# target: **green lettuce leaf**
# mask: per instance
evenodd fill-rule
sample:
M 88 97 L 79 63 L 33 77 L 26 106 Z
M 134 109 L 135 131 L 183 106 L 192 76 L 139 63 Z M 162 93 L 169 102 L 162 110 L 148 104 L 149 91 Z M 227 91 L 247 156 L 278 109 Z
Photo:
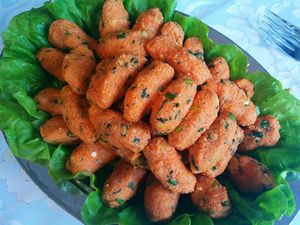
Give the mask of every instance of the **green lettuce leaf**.
M 202 42 L 205 53 L 207 53 L 208 49 L 212 48 L 213 45 L 215 45 L 213 41 L 209 39 L 208 34 L 209 30 L 207 26 L 201 21 L 198 19 L 194 17 L 188 16 L 180 12 L 175 12 L 174 15 L 173 21 L 177 22 L 183 29 L 185 33 L 185 37 L 198 37 L 201 41 Z
M 74 195 L 81 195 L 86 196 L 86 192 L 85 190 L 80 188 L 81 186 L 77 184 L 76 186 L 76 182 L 80 182 L 78 181 L 66 180 L 63 179 L 59 181 L 58 180 L 57 184 L 60 188 L 62 190 L 66 192 L 70 193 Z
M 273 77 L 266 73 L 262 72 L 252 72 L 254 73 L 238 74 L 240 75 L 236 79 L 245 78 L 252 82 L 254 86 L 254 89 L 255 93 L 251 100 L 257 105 L 259 105 L 268 98 L 273 96 L 277 93 L 283 89 L 281 83 Z
M 243 216 L 249 220 L 251 224 L 255 225 L 259 225 L 263 224 L 267 225 L 271 225 L 281 218 L 282 215 L 289 215 L 294 210 L 295 204 L 293 201 L 290 201 L 293 196 L 288 184 L 281 178 L 278 178 L 279 185 L 272 189 L 265 192 L 260 195 L 255 199 L 254 198 L 244 194 L 238 193 L 228 181 L 225 182 L 230 198 L 234 206 Z
M 49 163 L 49 175 L 67 190 L 70 190 L 74 193 L 82 193 L 89 194 L 82 208 L 82 220 L 88 225 L 105 225 L 122 223 L 122 225 L 140 224 L 142 225 L 147 219 L 143 209 L 138 205 L 142 204 L 142 198 L 138 198 L 139 203 L 128 207 L 127 202 L 122 209 L 111 209 L 104 204 L 101 198 L 101 192 L 98 187 L 102 187 L 112 170 L 112 166 L 110 165 L 102 169 L 95 174 L 87 172 L 80 172 L 74 175 L 67 171 L 65 167 L 66 163 L 70 156 L 72 149 L 69 147 L 61 145 L 55 151 Z M 90 186 L 86 185 L 87 180 Z M 73 180 L 73 182 L 69 181 Z
M 9 97 L 9 91 L 5 89 L 9 89 L 12 85 L 23 89 L 28 95 L 32 95 L 42 88 L 46 87 L 45 83 L 46 84 L 50 82 L 51 78 L 45 74 L 39 65 L 35 64 L 28 63 L 21 59 L 2 59 L 0 62 L 0 75 L 1 73 L 0 82 L 0 90 L 3 97 Z M 26 76 L 23 75 L 26 74 Z
M 231 224 L 238 225 L 251 225 L 250 221 L 245 217 L 235 208 L 233 208 L 233 209 L 229 216 L 225 217 L 227 218 L 217 219 L 213 220 L 213 223 L 216 225 L 233 225 Z
M 48 173 L 54 180 L 58 182 L 62 182 L 68 180 L 75 180 L 79 181 L 80 180 L 89 179 L 89 186 L 88 186 L 81 182 L 78 182 L 77 185 L 78 185 L 88 193 L 97 190 L 96 185 L 95 187 L 96 177 L 93 173 L 87 172 L 80 172 L 74 175 L 73 175 L 67 170 L 65 166 L 68 159 L 69 158 L 72 151 L 69 147 L 61 145 L 55 150 L 55 151 L 49 163 L 49 169 Z
M 174 219 L 174 220 L 167 224 L 168 225 L 191 225 L 192 223 L 191 224 L 191 219 L 190 215 L 184 214 L 180 216 Z
M 206 225 L 214 225 L 214 224 L 211 218 L 207 215 L 203 213 L 199 212 L 197 214 L 191 217 L 191 225 L 199 225 L 197 224 Z
M 156 7 L 160 9 L 163 14 L 165 22 L 171 20 L 173 17 L 174 11 L 178 2 L 175 0 L 163 0 L 165 1 L 157 0 L 123 0 L 124 4 L 124 5 L 130 16 L 132 23 L 133 24 L 135 20 L 141 13 L 147 9 Z
M 267 213 L 272 215 L 274 221 L 278 220 L 284 214 L 288 216 L 290 216 L 293 212 L 295 208 L 295 203 L 293 198 L 293 194 L 290 189 L 289 185 L 284 181 L 283 183 L 266 192 L 265 192 L 258 197 L 255 201 L 259 206 L 261 210 L 262 209 Z M 274 207 L 269 207 L 272 206 Z
M 103 202 L 101 198 L 101 188 L 112 169 L 112 165 L 105 167 L 95 174 L 81 172 L 75 175 L 70 174 L 64 167 L 72 151 L 70 147 L 63 146 L 55 147 L 44 142 L 41 138 L 39 132 L 39 126 L 48 119 L 48 114 L 38 111 L 32 97 L 40 90 L 47 87 L 62 87 L 62 84 L 52 77 L 40 67 L 35 55 L 41 47 L 50 46 L 47 39 L 48 28 L 55 19 L 64 18 L 71 20 L 77 24 L 95 39 L 99 39 L 98 25 L 101 15 L 101 10 L 104 0 L 55 0 L 47 3 L 43 7 L 23 13 L 13 18 L 6 31 L 2 34 L 5 46 L 0 63 L 0 129 L 3 130 L 9 145 L 15 156 L 49 165 L 49 174 L 58 184 L 62 189 L 79 194 L 90 193 L 87 198 L 82 208 L 82 220 L 88 225 L 107 225 L 111 224 L 134 225 L 145 225 L 150 224 L 143 209 L 143 195 L 142 190 L 131 200 L 119 209 L 110 209 Z M 265 225 L 272 224 L 283 215 L 291 215 L 295 208 L 293 194 L 287 183 L 282 177 L 289 172 L 294 178 L 299 176 L 300 168 L 300 135 L 298 131 L 300 127 L 300 102 L 286 90 L 283 89 L 280 82 L 268 74 L 261 72 L 247 73 L 247 56 L 235 45 L 222 45 L 215 43 L 208 36 L 209 30 L 207 26 L 195 17 L 190 17 L 174 11 L 176 4 L 176 0 L 123 0 L 124 4 L 133 23 L 137 16 L 146 9 L 153 7 L 159 7 L 163 13 L 165 21 L 173 20 L 183 27 L 186 37 L 196 36 L 200 38 L 204 47 L 206 64 L 216 57 L 221 56 L 225 58 L 229 64 L 231 79 L 246 78 L 254 84 L 255 94 L 252 101 L 259 106 L 262 114 L 272 114 L 279 119 L 281 126 L 280 132 L 281 140 L 275 148 L 261 148 L 250 154 L 269 167 L 276 177 L 277 186 L 255 198 L 247 196 L 238 192 L 227 181 L 228 192 L 234 206 L 232 213 L 225 219 L 211 219 L 205 214 L 197 211 L 187 198 L 181 198 L 175 219 L 164 224 L 175 225 L 194 225 L 198 224 L 209 225 L 230 225 L 234 224 L 243 225 L 253 224 Z
M 298 159 L 300 152 L 299 148 L 280 148 L 274 147 L 276 148 L 261 148 L 257 150 L 253 153 L 251 155 L 256 158 L 261 162 L 267 165 L 269 169 L 270 169 L 274 172 L 280 173 L 283 171 L 295 171 L 299 173 L 300 169 L 299 159 Z
M 99 28 L 99 23 L 101 16 L 102 12 L 101 10 L 105 1 L 103 0 L 76 0 L 76 4 L 78 8 L 80 15 L 81 19 L 82 19 L 86 26 L 86 31 L 94 38 L 98 40 L 100 36 L 98 26 Z
M 300 101 L 290 94 L 289 90 L 281 90 L 277 94 L 273 96 L 268 98 L 259 105 L 260 109 L 263 114 L 269 114 L 273 115 L 279 119 L 281 127 L 280 130 L 281 138 L 278 146 L 295 148 L 300 149 L 300 133 L 298 132 L 300 128 L 300 119 L 299 115 L 300 109 Z
M 86 25 L 83 20 L 80 13 L 78 8 L 76 4 L 76 1 L 72 0 L 55 0 L 57 1 L 46 2 L 44 8 L 49 11 L 47 12 L 55 19 L 60 19 L 62 18 L 67 19 L 75 23 L 82 28 L 86 29 Z
M 0 100 L 0 126 L 4 133 L 9 146 L 14 155 L 18 157 L 26 159 L 30 161 L 36 162 L 47 163 L 50 159 L 53 148 L 42 140 L 40 136 L 37 128 L 41 122 L 39 119 L 34 119 L 28 115 L 28 113 L 18 104 L 13 102 Z
M 45 9 L 40 8 L 38 9 L 32 9 L 31 11 L 22 13 L 12 19 L 9 24 L 7 29 L 2 33 L 2 35 L 5 45 L 3 53 L 3 59 L 11 59 L 23 61 L 34 64 L 38 64 L 35 58 L 35 54 L 40 48 L 45 46 L 49 46 L 47 38 L 48 28 L 53 21 L 53 18 L 49 15 Z M 16 63 L 20 66 L 23 65 L 20 63 Z
M 248 59 L 246 55 L 243 52 L 243 51 L 233 44 L 225 45 L 218 44 L 214 44 L 208 51 L 206 55 L 206 61 L 209 62 L 213 60 L 215 58 L 221 56 L 226 59 L 229 65 L 230 69 L 230 79 L 235 81 L 240 74 L 244 74 L 247 70 Z
M 115 209 L 110 208 L 105 205 L 101 198 L 101 192 L 102 191 L 98 190 L 90 194 L 89 194 L 82 208 L 81 215 L 83 222 L 88 225 L 109 225 L 113 224 L 132 225 L 148 225 L 152 223 L 148 220 L 142 207 L 136 204 L 132 204 L 132 206 Z

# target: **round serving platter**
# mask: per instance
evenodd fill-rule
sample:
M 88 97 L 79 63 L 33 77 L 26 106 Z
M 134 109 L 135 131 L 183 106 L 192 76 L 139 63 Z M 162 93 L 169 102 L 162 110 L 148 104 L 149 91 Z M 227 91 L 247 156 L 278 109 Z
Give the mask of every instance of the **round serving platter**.
M 44 193 L 45 193 L 54 201 L 65 210 L 79 220 L 81 220 L 80 210 L 86 197 L 86 194 L 77 194 L 77 195 L 63 191 L 60 188 L 52 179 L 48 174 L 47 168 L 37 164 L 28 161 L 23 159 L 17 158 L 17 160 L 22 167 L 29 176 Z M 289 183 L 294 193 L 295 199 L 297 205 L 297 209 L 294 214 L 290 217 L 284 217 L 275 224 L 278 225 L 289 225 L 293 219 L 300 208 L 300 179 Z M 222 44 L 237 44 L 222 34 L 210 27 L 209 26 L 210 31 L 209 33 L 209 37 L 216 42 Z M 267 72 L 253 57 L 251 57 L 248 53 L 244 51 L 248 57 L 249 65 L 249 72 L 256 71 L 260 71 Z

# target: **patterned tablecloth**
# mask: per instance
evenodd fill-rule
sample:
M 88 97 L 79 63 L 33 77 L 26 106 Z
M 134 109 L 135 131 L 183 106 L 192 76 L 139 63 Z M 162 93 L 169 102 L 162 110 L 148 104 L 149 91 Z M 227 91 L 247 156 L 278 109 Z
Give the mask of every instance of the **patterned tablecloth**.
M 200 18 L 206 23 L 227 36 L 238 44 L 266 68 L 270 73 L 281 81 L 285 87 L 290 88 L 292 93 L 300 99 L 300 63 L 290 58 L 277 49 L 266 44 L 258 31 L 257 24 L 257 19 L 263 10 L 267 8 L 278 14 L 296 25 L 300 27 L 300 0 L 183 0 L 178 0 L 177 10 L 187 13 Z M 18 164 L 6 145 L 2 135 L 0 135 L 0 225 L 7 225 L 76 225 L 82 224 L 58 206 L 50 199 L 35 185 Z M 4 30 L 11 18 L 15 15 L 19 13 L 41 5 L 44 0 L 0 0 L 0 33 Z M 298 215 L 292 224 L 296 225 L 300 224 L 300 215 Z M 2 40 L 0 38 L 0 52 L 3 47 Z

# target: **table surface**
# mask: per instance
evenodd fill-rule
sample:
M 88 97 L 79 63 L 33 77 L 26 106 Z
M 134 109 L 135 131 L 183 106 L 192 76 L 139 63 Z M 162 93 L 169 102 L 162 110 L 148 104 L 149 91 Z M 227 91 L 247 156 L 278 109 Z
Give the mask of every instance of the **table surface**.
M 300 99 L 300 63 L 289 57 L 276 48 L 267 44 L 259 32 L 257 24 L 257 20 L 265 8 L 267 8 L 300 27 L 300 0 L 178 0 L 177 10 L 200 18 L 206 23 L 231 39 L 238 44 L 253 57 L 271 74 L 281 81 L 286 88 L 290 88 L 291 92 Z M 81 223 L 59 207 L 40 190 L 31 180 L 19 165 L 8 148 L 1 133 L 0 136 L 0 225 L 51 225 L 80 225 Z M 0 33 L 4 30 L 11 18 L 15 15 L 23 11 L 42 5 L 45 0 L 0 0 Z M 300 224 L 300 213 L 299 213 L 291 224 L 296 225 Z M 0 52 L 4 46 L 0 37 Z

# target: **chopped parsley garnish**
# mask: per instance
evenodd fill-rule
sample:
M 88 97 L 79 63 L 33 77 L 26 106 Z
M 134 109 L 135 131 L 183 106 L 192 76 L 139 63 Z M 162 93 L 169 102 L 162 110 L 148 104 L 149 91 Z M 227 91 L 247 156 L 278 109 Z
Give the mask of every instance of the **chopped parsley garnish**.
M 131 63 L 136 64 L 138 64 L 138 59 L 136 58 L 131 58 Z
M 185 83 L 187 86 L 191 86 L 193 82 L 193 80 L 191 78 L 187 77 L 183 79 Z
M 266 130 L 270 128 L 270 124 L 268 120 L 262 120 L 260 124 L 260 127 Z
M 217 168 L 218 167 L 214 166 L 210 169 L 213 171 L 215 171 Z
M 169 92 L 165 94 L 165 98 L 166 97 L 169 99 L 173 99 L 178 95 L 170 92 Z
M 107 123 L 106 127 L 109 128 L 112 126 L 110 123 Z
M 136 137 L 135 137 L 132 142 L 136 144 L 139 144 L 140 143 L 140 139 Z
M 230 112 L 228 116 L 229 116 L 230 119 L 234 122 L 236 122 L 236 119 L 234 115 Z
M 188 53 L 192 54 L 193 55 L 195 54 L 190 50 L 188 48 Z
M 200 128 L 199 127 L 198 132 L 203 132 L 204 130 L 204 128 Z
M 217 181 L 216 180 L 212 183 L 211 187 L 214 188 L 217 186 Z
M 117 68 L 116 66 L 112 68 L 112 73 L 115 73 Z
M 156 130 L 156 134 L 159 136 L 164 136 L 168 134 L 168 132 L 157 132 Z
M 150 96 L 147 92 L 147 88 L 143 89 L 141 94 L 141 98 L 149 98 Z
M 76 138 L 76 137 L 71 131 L 67 131 L 67 133 L 66 133 L 68 137 L 72 138 Z
M 202 85 L 203 86 L 207 85 L 209 83 L 205 81 Z
M 72 32 L 71 33 L 68 29 L 65 33 L 65 35 L 69 36 L 73 33 Z
M 172 175 L 174 172 L 172 169 L 166 177 L 168 178 L 167 183 L 168 183 L 175 186 L 177 185 L 177 181 L 172 178 Z
M 121 136 L 126 136 L 128 133 L 128 125 L 124 124 L 122 124 L 121 131 Z
M 126 36 L 127 35 L 123 32 L 121 32 L 121 33 L 117 35 L 117 39 L 124 39 Z
M 229 124 L 226 120 L 225 125 L 225 129 L 228 130 L 229 126 Z
M 203 60 L 204 60 L 204 53 L 200 52 L 195 52 L 195 53 L 190 50 L 188 50 L 189 53 L 197 57 L 198 59 Z
M 224 207 L 228 207 L 229 205 L 229 201 L 223 201 L 222 203 L 221 201 L 221 205 Z
M 251 135 L 257 138 L 263 138 L 264 134 L 265 133 L 257 131 L 253 131 L 252 130 Z
M 172 104 L 177 108 L 180 106 L 180 105 L 181 104 L 177 103 Z
M 82 44 L 84 45 L 88 45 L 88 42 L 87 41 L 83 41 Z
M 122 205 L 126 202 L 122 199 L 116 198 L 115 200 L 118 204 Z
M 203 60 L 204 60 L 204 54 L 201 52 L 197 52 L 192 55 L 195 55 L 198 59 Z
M 132 181 L 128 183 L 128 188 L 130 188 L 133 192 L 135 189 L 135 183 Z
M 166 99 L 162 102 L 162 103 L 159 109 L 160 111 L 162 109 L 165 104 L 170 100 Z
M 175 128 L 175 131 L 178 132 L 182 131 L 183 129 L 183 128 L 178 126 L 178 127 Z
M 197 91 L 200 91 L 201 89 L 201 85 L 198 85 L 197 87 Z
M 186 104 L 189 104 L 191 101 L 191 99 L 188 99 L 186 102 Z
M 121 192 L 121 189 L 120 189 L 116 191 L 113 191 L 113 194 L 117 194 Z
M 167 182 L 168 183 L 174 186 L 177 186 L 177 181 L 173 179 L 168 179 Z
M 176 120 L 180 114 L 181 113 L 180 109 L 175 116 L 174 119 Z M 172 120 L 171 117 L 170 120 Z
M 162 123 L 164 123 L 168 121 L 170 119 L 166 118 L 156 118 L 156 120 Z

